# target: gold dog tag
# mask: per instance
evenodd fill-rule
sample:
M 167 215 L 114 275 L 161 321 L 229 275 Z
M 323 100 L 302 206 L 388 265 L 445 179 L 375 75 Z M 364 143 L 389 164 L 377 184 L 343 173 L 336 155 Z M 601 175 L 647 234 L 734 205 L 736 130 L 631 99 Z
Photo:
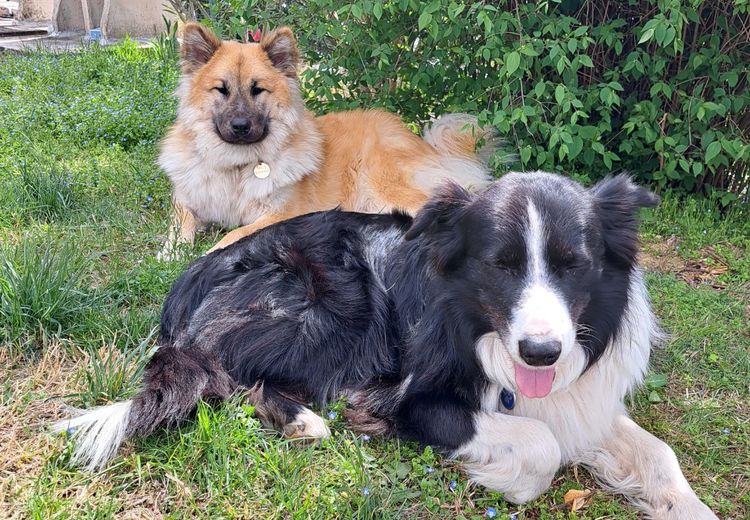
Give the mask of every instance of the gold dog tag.
M 263 162 L 259 162 L 254 168 L 253 172 L 256 178 L 263 179 L 267 178 L 270 174 L 270 168 L 267 164 Z

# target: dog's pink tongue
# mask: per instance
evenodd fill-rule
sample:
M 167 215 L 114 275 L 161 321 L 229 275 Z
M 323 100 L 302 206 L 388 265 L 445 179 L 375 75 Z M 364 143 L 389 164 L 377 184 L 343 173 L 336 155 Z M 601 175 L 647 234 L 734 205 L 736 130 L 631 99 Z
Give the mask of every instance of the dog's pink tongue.
M 541 398 L 547 396 L 551 390 L 555 373 L 555 368 L 539 369 L 530 369 L 515 363 L 515 377 L 516 385 L 521 393 L 525 396 L 531 398 Z

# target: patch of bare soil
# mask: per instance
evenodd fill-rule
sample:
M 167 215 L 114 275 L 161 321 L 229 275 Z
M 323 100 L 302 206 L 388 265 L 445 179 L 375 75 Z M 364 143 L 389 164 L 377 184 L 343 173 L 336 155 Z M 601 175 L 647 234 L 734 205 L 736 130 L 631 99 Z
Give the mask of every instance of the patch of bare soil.
M 701 249 L 697 259 L 687 260 L 679 255 L 679 239 L 673 236 L 664 241 L 644 243 L 640 257 L 640 263 L 646 270 L 657 271 L 665 273 L 672 273 L 692 287 L 709 287 L 719 290 L 724 290 L 727 286 L 719 281 L 719 277 L 729 271 L 730 267 L 726 260 L 711 246 Z

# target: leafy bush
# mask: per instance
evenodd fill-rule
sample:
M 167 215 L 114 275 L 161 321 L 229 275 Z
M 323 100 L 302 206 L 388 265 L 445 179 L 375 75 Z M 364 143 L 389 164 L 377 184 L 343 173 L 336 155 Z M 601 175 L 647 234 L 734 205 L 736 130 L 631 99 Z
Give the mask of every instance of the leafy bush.
M 294 28 L 309 66 L 303 74 L 311 107 L 319 111 L 377 106 L 399 111 L 408 120 L 421 121 L 436 113 L 458 110 L 479 113 L 484 121 L 498 128 L 517 149 L 524 168 L 571 172 L 591 181 L 621 167 L 658 187 L 713 193 L 725 204 L 740 196 L 747 198 L 750 157 L 750 121 L 747 65 L 750 52 L 750 3 L 746 0 L 631 0 L 599 2 L 580 0 L 538 0 L 534 2 L 483 0 L 357 0 L 351 3 L 334 0 L 229 0 L 225 1 L 171 0 L 182 12 L 202 18 L 226 37 L 246 39 L 249 28 L 287 24 Z

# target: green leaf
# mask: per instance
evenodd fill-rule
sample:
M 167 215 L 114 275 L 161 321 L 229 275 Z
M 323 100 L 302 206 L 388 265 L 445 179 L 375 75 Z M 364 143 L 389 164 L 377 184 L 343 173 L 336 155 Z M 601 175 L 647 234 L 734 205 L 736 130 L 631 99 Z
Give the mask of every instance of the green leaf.
M 582 150 L 583 146 L 583 141 L 580 137 L 576 136 L 572 140 L 568 145 L 569 153 L 569 159 L 572 160 L 576 158 Z
M 590 56 L 584 54 L 579 56 L 579 61 L 582 65 L 590 68 L 594 66 L 593 62 Z
M 531 151 L 531 146 L 527 146 L 522 147 L 520 155 L 521 155 L 521 162 L 524 164 L 528 163 L 531 157 L 532 149 Z
M 418 19 L 418 30 L 422 30 L 430 24 L 432 20 L 432 15 L 426 11 L 421 13 Z
M 555 91 L 555 99 L 558 104 L 562 104 L 563 101 L 565 96 L 565 87 L 560 84 L 556 86 Z
M 639 40 L 638 44 L 642 44 L 642 43 L 646 42 L 653 37 L 654 33 L 654 29 L 649 29 L 645 31 L 644 31 Z
M 513 51 L 507 55 L 506 60 L 506 64 L 507 72 L 508 76 L 512 75 L 519 68 L 520 64 L 520 55 L 517 51 Z
M 651 391 L 648 396 L 648 398 L 649 402 L 653 403 L 657 403 L 662 402 L 662 399 L 658 392 L 654 391 Z
M 534 88 L 534 92 L 537 97 L 537 98 L 541 98 L 543 95 L 546 89 L 546 84 L 544 80 L 541 80 L 536 84 Z
M 665 375 L 660 373 L 656 373 L 650 372 L 646 377 L 644 381 L 646 387 L 651 390 L 664 387 L 666 386 L 668 381 Z
M 373 14 L 376 19 L 379 20 L 381 19 L 383 12 L 383 8 L 381 3 L 380 2 L 376 2 L 373 6 Z
M 711 163 L 713 159 L 717 157 L 721 151 L 721 143 L 718 141 L 713 141 L 707 146 L 705 154 L 705 163 Z
M 737 72 L 733 71 L 729 71 L 723 75 L 723 80 L 727 82 L 728 86 L 733 88 L 737 85 L 738 81 L 738 76 Z

